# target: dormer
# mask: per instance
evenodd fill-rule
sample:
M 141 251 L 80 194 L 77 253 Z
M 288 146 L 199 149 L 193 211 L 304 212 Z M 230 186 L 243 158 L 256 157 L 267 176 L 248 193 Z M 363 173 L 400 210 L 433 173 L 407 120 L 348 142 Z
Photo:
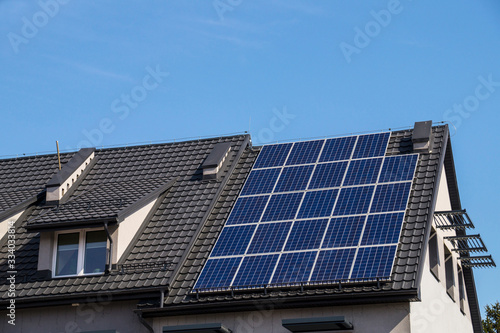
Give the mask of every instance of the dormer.
M 46 185 L 46 204 L 58 204 L 65 194 L 67 194 L 70 189 L 86 170 L 90 168 L 92 160 L 94 159 L 95 148 L 82 148 L 52 177 Z

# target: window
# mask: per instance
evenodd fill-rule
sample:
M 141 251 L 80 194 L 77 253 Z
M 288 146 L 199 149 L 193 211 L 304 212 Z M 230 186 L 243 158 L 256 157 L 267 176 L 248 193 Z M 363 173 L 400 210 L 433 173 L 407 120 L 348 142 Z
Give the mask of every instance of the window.
M 429 259 L 430 269 L 432 273 L 439 282 L 439 260 L 438 239 L 437 234 L 434 228 L 432 228 L 429 240 Z
M 446 285 L 446 289 L 449 296 L 454 300 L 454 294 L 455 278 L 454 273 L 453 258 L 451 253 L 445 245 L 444 251 L 445 265 Z
M 465 295 L 464 280 L 462 268 L 458 265 L 457 264 L 458 280 L 459 296 L 460 308 L 463 314 L 464 312 L 465 314 Z
M 54 255 L 54 276 L 69 276 L 95 274 L 100 274 L 104 272 L 106 263 L 107 249 L 107 237 L 104 230 L 83 230 L 76 232 L 72 232 L 58 233 L 56 249 Z

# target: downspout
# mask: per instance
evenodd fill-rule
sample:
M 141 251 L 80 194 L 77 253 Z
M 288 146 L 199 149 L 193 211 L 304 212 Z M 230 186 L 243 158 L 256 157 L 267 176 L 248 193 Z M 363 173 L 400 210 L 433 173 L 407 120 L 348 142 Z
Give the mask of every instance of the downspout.
M 142 316 L 142 311 L 135 311 L 140 322 L 150 333 L 154 333 L 154 331 L 152 327 L 150 325 Z
M 109 232 L 108 227 L 108 222 L 104 222 L 104 228 L 108 239 L 110 243 L 110 246 L 108 252 L 108 257 L 106 266 L 107 266 L 105 270 L 107 274 L 111 270 L 112 260 L 112 255 L 113 241 Z

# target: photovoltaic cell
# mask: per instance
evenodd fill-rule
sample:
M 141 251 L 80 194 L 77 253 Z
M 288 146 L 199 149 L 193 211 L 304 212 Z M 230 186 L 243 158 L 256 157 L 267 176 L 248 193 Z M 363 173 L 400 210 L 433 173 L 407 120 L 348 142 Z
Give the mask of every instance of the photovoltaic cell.
M 247 246 L 250 242 L 252 235 L 256 228 L 256 225 L 242 225 L 244 226 L 239 226 L 227 228 L 224 229 L 219 237 L 211 255 L 212 257 L 223 256 L 237 255 L 244 254 Z
M 380 133 L 378 134 L 373 134 L 363 135 L 359 136 L 356 145 L 352 159 L 373 157 L 384 156 L 386 149 L 390 133 Z
M 382 158 L 377 158 L 373 159 L 354 160 L 350 162 L 346 176 L 344 181 L 343 186 L 357 185 L 370 184 L 376 183 L 382 162 Z
M 277 266 L 275 273 L 272 280 L 272 283 L 290 283 L 307 281 L 314 263 L 316 256 L 316 251 L 311 252 L 304 252 L 286 253 L 282 254 Z
M 392 266 L 395 256 L 396 246 L 379 246 L 375 247 L 363 247 L 359 249 L 353 268 L 351 279 L 357 279 L 369 277 L 386 277 L 391 274 Z
M 297 166 L 287 167 L 283 168 L 282 172 L 275 189 L 274 192 L 284 192 L 301 190 L 305 190 L 314 167 L 313 165 L 307 165 L 303 166 Z
M 258 196 L 254 197 L 240 197 L 237 201 L 231 213 L 227 222 L 227 225 L 239 224 L 248 223 L 253 223 L 258 222 L 261 215 L 264 210 L 266 204 L 269 196 Z
M 271 193 L 280 173 L 281 168 L 275 168 L 271 169 L 263 169 L 255 170 L 251 172 L 240 195 L 251 195 L 258 194 Z
M 366 216 L 353 216 L 336 218 L 332 218 L 331 220 L 323 242 L 322 248 L 330 248 L 341 247 L 356 246 L 358 245 L 362 230 L 365 222 Z
M 392 214 L 385 214 L 369 215 L 367 221 L 363 235 L 361 245 L 369 245 L 386 244 L 397 243 L 399 239 L 402 223 L 403 223 L 404 213 L 394 213 Z
M 294 165 L 312 163 L 316 162 L 324 142 L 324 140 L 319 140 L 315 141 L 309 141 L 299 142 L 295 143 L 290 154 L 286 163 L 286 165 Z
M 263 147 L 253 167 L 253 169 L 279 166 L 283 165 L 293 144 L 292 143 L 283 144 L 269 145 Z
M 260 253 L 278 252 L 282 250 L 285 241 L 289 231 L 292 224 L 291 222 L 282 222 L 278 223 L 260 224 L 251 243 L 247 253 L 251 254 Z
M 371 208 L 372 213 L 380 212 L 384 212 L 401 211 L 405 210 L 411 186 L 410 182 L 405 183 L 395 183 L 379 185 L 377 186 Z
M 321 190 L 309 192 L 306 192 L 305 196 L 298 214 L 296 218 L 309 218 L 330 216 L 337 196 L 338 191 L 336 188 L 331 190 Z
M 309 189 L 317 189 L 322 188 L 337 187 L 341 185 L 344 174 L 348 164 L 348 162 L 340 162 L 320 164 L 317 165 L 309 185 Z
M 339 196 L 333 215 L 338 216 L 342 215 L 346 215 L 363 214 L 368 212 L 369 207 L 375 186 L 363 186 L 359 187 L 355 187 L 341 188 Z
M 326 140 L 323 150 L 320 157 L 319 162 L 325 162 L 334 161 L 345 160 L 349 159 L 352 153 L 356 140 L 356 136 L 352 136 L 350 137 L 346 137 L 330 139 Z
M 298 208 L 303 195 L 303 193 L 299 192 L 298 193 L 278 194 L 272 195 L 268 205 L 266 209 L 262 218 L 262 222 L 271 221 L 289 220 L 294 218 L 296 214 Z
M 312 249 L 318 249 L 320 245 L 328 220 L 329 219 L 322 219 L 320 220 L 308 220 L 296 221 L 293 226 L 290 234 L 287 241 L 284 251 L 292 251 Z
M 272 273 L 276 265 L 279 255 L 275 254 L 276 255 L 265 255 L 253 256 L 245 257 L 237 274 L 233 283 L 233 286 L 239 286 L 258 285 L 265 284 L 269 283 Z
M 356 250 L 353 248 L 349 249 L 344 249 L 320 251 L 313 273 L 311 277 L 311 281 L 334 281 L 343 280 L 348 278 Z
M 240 263 L 242 259 L 241 257 L 233 257 L 231 258 L 213 259 L 209 259 L 205 265 L 202 273 L 196 283 L 194 288 L 213 288 L 224 287 L 229 286 Z
M 411 181 L 413 178 L 416 165 L 418 158 L 418 154 L 414 154 L 410 155 L 403 155 L 386 157 L 382 169 L 379 182 Z

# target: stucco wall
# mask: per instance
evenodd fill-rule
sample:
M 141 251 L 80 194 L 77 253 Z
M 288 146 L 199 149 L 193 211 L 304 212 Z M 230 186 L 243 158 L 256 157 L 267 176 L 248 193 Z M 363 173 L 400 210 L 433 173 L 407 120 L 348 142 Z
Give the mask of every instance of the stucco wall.
M 136 308 L 136 302 L 110 302 L 109 298 L 104 294 L 101 296 L 93 299 L 89 299 L 89 303 L 76 306 L 71 305 L 28 309 L 16 309 L 16 316 L 15 327 L 7 323 L 8 318 L 5 311 L 0 311 L 0 332 L 8 333 L 13 332 L 32 333 L 30 332 L 53 333 L 73 333 L 85 331 L 100 330 L 116 330 L 117 333 L 146 333 L 148 332 L 132 311 Z
M 452 332 L 456 333 L 473 331 L 467 300 L 465 297 L 463 313 L 461 310 L 459 297 L 457 267 L 460 263 L 457 254 L 453 252 L 453 267 L 455 278 L 455 287 L 451 298 L 446 292 L 444 248 L 446 246 L 450 251 L 453 247 L 451 243 L 443 238 L 446 236 L 452 236 L 456 234 L 453 230 L 445 231 L 435 228 L 438 240 L 439 264 L 436 278 L 430 271 L 429 260 L 429 250 L 425 257 L 421 287 L 421 302 L 414 302 L 410 304 L 411 313 L 410 317 L 411 331 L 417 333 L 423 332 L 427 333 L 438 332 Z M 438 190 L 437 199 L 435 211 L 446 211 L 451 210 L 451 206 L 446 179 L 446 174 L 443 167 Z
M 230 329 L 235 333 L 291 333 L 282 326 L 282 319 L 336 316 L 343 316 L 354 325 L 354 329 L 348 332 L 361 333 L 387 332 L 398 333 L 409 332 L 410 327 L 409 318 L 409 303 L 394 303 L 394 304 L 324 307 L 301 309 L 292 309 L 274 310 L 264 306 L 261 311 L 225 313 L 185 316 L 155 318 L 153 327 L 156 332 L 162 332 L 163 326 L 199 324 L 206 323 L 220 322 Z

